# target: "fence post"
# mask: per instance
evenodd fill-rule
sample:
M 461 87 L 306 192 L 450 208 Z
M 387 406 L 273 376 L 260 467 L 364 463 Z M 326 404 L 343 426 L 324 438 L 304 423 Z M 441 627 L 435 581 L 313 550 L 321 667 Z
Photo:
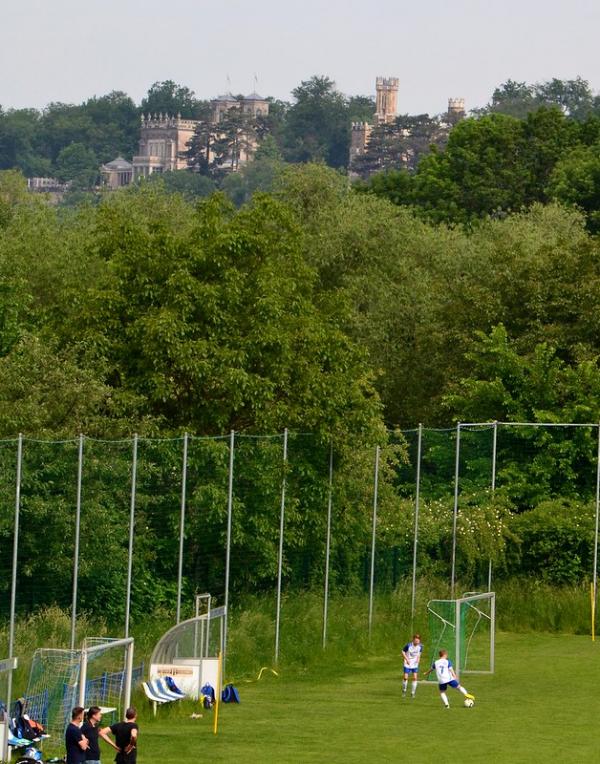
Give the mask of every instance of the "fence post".
M 71 626 L 71 634 L 70 649 L 75 650 L 77 613 L 78 573 L 79 554 L 80 544 L 81 510 L 82 482 L 84 436 L 81 433 L 79 437 L 78 454 L 77 487 L 76 494 L 76 513 L 74 554 L 73 577 L 72 607 Z
M 454 496 L 453 519 L 452 552 L 451 575 L 451 598 L 454 598 L 456 563 L 457 529 L 458 505 L 459 479 L 460 447 L 460 432 L 461 424 L 457 422 L 456 441 L 455 474 L 454 483 Z
M 594 548 L 593 561 L 593 591 L 594 613 L 595 614 L 597 603 L 597 587 L 598 565 L 598 553 L 599 531 L 600 503 L 600 422 L 598 425 L 598 440 L 597 459 L 596 482 L 596 495 L 595 518 Z
M 133 552 L 136 493 L 137 469 L 138 441 L 138 434 L 134 433 L 133 444 L 131 487 L 130 514 L 129 527 L 128 561 L 127 576 L 126 602 L 125 625 L 125 638 L 129 637 L 130 614 L 131 602 L 132 578 Z
M 283 472 L 281 492 L 280 517 L 278 563 L 277 592 L 276 615 L 275 646 L 275 654 L 274 659 L 276 664 L 278 663 L 279 655 L 280 625 L 281 596 L 282 578 L 283 546 L 285 515 L 286 483 L 287 463 L 288 429 L 285 427 L 283 437 Z
M 331 536 L 332 502 L 333 478 L 333 441 L 330 445 L 329 470 L 328 498 L 327 515 L 326 547 L 325 570 L 324 597 L 323 622 L 322 644 L 323 650 L 326 646 L 327 632 L 328 608 L 329 584 L 329 575 Z
M 9 659 L 14 657 L 14 643 L 16 611 L 16 590 L 18 561 L 19 529 L 21 494 L 22 461 L 23 445 L 23 435 L 19 433 L 17 444 L 16 482 L 15 499 L 15 507 L 13 541 L 10 613 L 8 654 Z M 13 671 L 9 671 L 7 681 L 7 697 L 6 699 L 7 713 L 10 714 L 12 695 Z
M 380 459 L 380 446 L 376 446 L 376 451 L 374 473 L 374 494 L 373 503 L 372 526 L 371 551 L 370 583 L 369 598 L 368 634 L 370 639 L 372 631 L 373 609 L 374 587 L 375 563 L 376 537 L 377 512 L 378 504 L 379 461 Z
M 178 578 L 176 622 L 179 623 L 181 619 L 182 584 L 183 568 L 184 543 L 185 523 L 186 497 L 187 469 L 188 447 L 188 433 L 186 432 L 183 439 L 183 454 L 182 473 L 181 496 L 180 526 L 179 545 Z
M 495 420 L 493 424 L 493 433 L 492 456 L 492 469 L 491 486 L 492 500 L 494 499 L 496 487 L 496 471 L 497 449 L 497 444 L 498 422 Z M 488 592 L 492 590 L 492 560 L 490 556 L 488 572 Z
M 232 517 L 233 503 L 234 454 L 235 440 L 235 431 L 231 430 L 230 435 L 229 458 L 228 489 L 227 512 L 226 558 L 225 573 L 225 589 L 224 602 L 225 610 L 223 630 L 223 673 L 225 669 L 227 655 L 228 622 L 229 616 L 229 590 L 231 547 Z M 207 622 L 207 630 L 211 621 L 208 617 Z
M 418 543 L 419 521 L 420 497 L 421 464 L 422 442 L 422 437 L 423 427 L 421 422 L 418 427 L 417 457 L 416 468 L 415 505 L 414 530 L 413 557 L 412 584 L 411 607 L 411 631 L 414 620 L 416 601 L 416 579 L 417 559 Z

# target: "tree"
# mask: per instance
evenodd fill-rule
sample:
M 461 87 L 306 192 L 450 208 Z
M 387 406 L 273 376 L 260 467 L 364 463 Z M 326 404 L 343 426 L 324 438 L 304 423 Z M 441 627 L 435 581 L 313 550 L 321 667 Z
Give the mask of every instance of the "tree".
M 448 128 L 442 125 L 438 119 L 423 114 L 414 116 L 406 115 L 399 116 L 393 123 L 378 125 L 372 128 L 367 145 L 363 153 L 354 158 L 351 169 L 365 180 L 375 173 L 401 169 L 415 170 L 422 156 L 428 153 L 433 145 L 441 148 L 446 144 L 448 136 Z
M 547 191 L 549 197 L 565 204 L 577 207 L 585 212 L 588 228 L 594 234 L 600 233 L 600 145 L 588 147 L 578 146 L 557 162 L 549 179 Z
M 573 80 L 565 80 L 553 79 L 535 86 L 536 98 L 542 104 L 557 106 L 567 115 L 577 120 L 583 120 L 589 115 L 593 107 L 593 95 L 588 82 L 579 77 Z
M 73 143 L 61 150 L 58 156 L 56 164 L 56 173 L 58 178 L 64 182 L 71 181 L 76 188 L 88 188 L 96 183 L 99 171 L 97 158 L 93 151 L 81 143 Z
M 257 141 L 257 126 L 252 116 L 245 113 L 238 106 L 228 110 L 219 124 L 217 130 L 217 136 L 213 148 L 216 164 L 224 169 L 233 172 L 238 171 L 241 156 L 247 157 L 253 152 Z
M 195 98 L 195 93 L 186 86 L 179 85 L 171 80 L 156 82 L 151 86 L 141 103 L 141 113 L 157 114 L 161 113 L 176 116 L 180 114 L 183 118 L 192 119 L 208 119 L 210 115 L 210 104 L 205 101 L 200 101 Z
M 161 173 L 152 173 L 146 181 L 147 183 L 161 185 L 167 192 L 180 194 L 190 201 L 207 196 L 217 191 L 217 186 L 213 180 L 199 173 L 191 171 L 187 169 L 178 170 Z
M 334 167 L 345 167 L 348 161 L 350 124 L 345 98 L 335 87 L 335 83 L 326 76 L 314 76 L 309 80 L 304 81 L 292 91 L 295 101 L 287 113 L 284 146 L 284 157 L 291 162 L 306 162 L 323 161 Z
M 37 176 L 47 176 L 51 174 L 51 161 L 41 153 L 39 147 L 40 113 L 33 109 L 27 109 L 3 111 L 0 108 L 0 170 L 19 169 L 28 177 Z
M 193 209 L 176 197 L 163 195 L 158 188 L 145 187 L 136 192 L 111 196 L 98 210 L 96 245 L 101 256 L 110 258 L 112 278 L 97 290 L 85 316 L 92 334 L 111 366 L 110 376 L 131 393 L 146 399 L 149 415 L 168 421 L 171 428 L 190 427 L 199 433 L 220 433 L 233 428 L 262 432 L 283 426 L 317 429 L 372 427 L 379 408 L 364 355 L 342 330 L 338 313 L 321 304 L 314 291 L 315 271 L 302 259 L 302 234 L 289 207 L 265 196 L 238 213 L 217 195 Z
M 193 136 L 187 145 L 186 159 L 190 170 L 201 174 L 211 178 L 218 178 L 220 173 L 220 167 L 215 155 L 215 147 L 219 137 L 219 131 L 218 126 L 211 121 L 202 120 L 196 125 Z

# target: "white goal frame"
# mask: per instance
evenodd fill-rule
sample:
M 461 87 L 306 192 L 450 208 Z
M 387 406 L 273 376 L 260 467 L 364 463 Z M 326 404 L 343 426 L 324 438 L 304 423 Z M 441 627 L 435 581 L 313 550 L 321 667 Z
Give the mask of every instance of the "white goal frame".
M 120 647 L 125 648 L 124 685 L 124 707 L 127 708 L 131 705 L 131 698 L 133 667 L 134 638 L 130 637 L 122 639 L 102 639 L 102 641 L 96 638 L 89 639 L 85 639 L 81 651 L 79 678 L 79 705 L 86 708 L 86 691 L 88 660 L 91 655 L 98 652 Z
M 495 633 L 496 621 L 495 592 L 485 592 L 481 593 L 467 592 L 461 598 L 446 600 L 430 600 L 427 605 L 428 612 L 443 621 L 454 629 L 454 639 L 455 659 L 454 664 L 457 675 L 461 673 L 490 675 L 495 672 Z M 475 607 L 479 615 L 478 622 L 485 617 L 489 622 L 489 668 L 485 670 L 468 669 L 461 666 L 461 647 L 460 618 L 462 605 L 467 604 L 474 608 L 474 603 L 483 600 L 490 600 L 490 610 L 489 614 Z M 436 602 L 451 603 L 454 608 L 454 624 L 448 623 L 434 608 Z M 474 632 L 468 639 L 469 644 Z

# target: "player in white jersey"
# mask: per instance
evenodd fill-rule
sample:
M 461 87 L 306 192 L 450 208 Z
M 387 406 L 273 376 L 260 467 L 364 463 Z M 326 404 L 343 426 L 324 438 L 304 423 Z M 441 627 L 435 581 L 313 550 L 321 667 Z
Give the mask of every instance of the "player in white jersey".
M 402 687 L 402 696 L 405 697 L 407 691 L 409 675 L 412 675 L 411 698 L 415 698 L 418 680 L 418 673 L 420 660 L 423 648 L 419 634 L 414 634 L 411 642 L 408 642 L 403 648 L 402 653 L 404 661 L 404 671 Z
M 448 654 L 446 650 L 440 650 L 438 659 L 433 662 L 431 667 L 425 674 L 426 679 L 432 671 L 435 671 L 439 686 L 440 696 L 445 707 L 449 709 L 449 703 L 446 692 L 448 686 L 452 687 L 460 691 L 465 697 L 473 700 L 474 696 L 471 694 L 459 683 L 458 678 L 453 668 L 452 663 L 448 658 Z

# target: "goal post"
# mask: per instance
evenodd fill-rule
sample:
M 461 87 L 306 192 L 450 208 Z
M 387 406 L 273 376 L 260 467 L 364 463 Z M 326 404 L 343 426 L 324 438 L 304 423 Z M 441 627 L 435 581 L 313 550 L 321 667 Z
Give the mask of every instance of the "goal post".
M 441 600 L 430 600 L 427 606 L 429 618 L 429 627 L 431 654 L 431 663 L 437 658 L 440 649 L 447 649 L 457 674 L 461 673 L 480 674 L 493 674 L 495 669 L 495 592 L 473 593 L 469 592 L 457 599 Z
M 33 657 L 25 697 L 29 714 L 44 726 L 53 739 L 61 739 L 69 722 L 72 708 L 76 705 L 87 707 L 97 705 L 105 709 L 120 710 L 129 706 L 131 702 L 134 638 L 118 639 L 102 637 L 86 638 L 80 650 L 45 648 L 36 649 Z
M 79 705 L 85 708 L 91 704 L 104 705 L 116 703 L 118 709 L 122 703 L 124 708 L 128 708 L 131 704 L 131 697 L 133 665 L 134 639 L 130 637 L 122 639 L 102 638 L 85 638 L 81 653 L 79 680 Z M 121 664 L 124 668 L 109 672 L 105 669 L 99 680 L 88 681 L 88 666 L 92 660 L 101 658 L 104 653 L 120 648 L 125 652 L 124 659 Z

